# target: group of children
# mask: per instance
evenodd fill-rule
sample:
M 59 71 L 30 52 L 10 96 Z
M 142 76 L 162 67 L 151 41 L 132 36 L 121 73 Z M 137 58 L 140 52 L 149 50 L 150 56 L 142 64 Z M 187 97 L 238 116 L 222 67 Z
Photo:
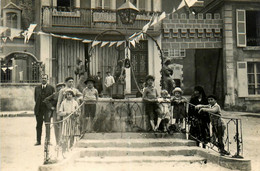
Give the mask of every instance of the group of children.
M 171 119 L 171 106 L 173 106 L 173 117 L 176 121 L 174 122 L 178 125 L 177 129 L 181 130 L 183 123 L 183 121 L 186 116 L 186 102 L 187 102 L 186 98 L 182 96 L 182 92 L 181 88 L 177 87 L 171 92 L 169 92 L 173 94 L 172 98 L 167 90 L 162 90 L 161 92 L 161 96 L 160 98 L 156 88 L 153 86 L 155 78 L 149 74 L 146 78 L 146 87 L 144 88 L 143 95 L 143 99 L 145 103 L 145 108 L 147 113 L 149 117 L 151 128 L 154 131 L 162 130 L 163 132 L 167 132 L 169 127 L 171 123 L 170 121 Z
M 156 131 L 160 130 L 164 132 L 169 131 L 169 126 L 172 125 L 172 119 L 175 119 L 175 127 L 177 131 L 186 132 L 186 126 L 184 127 L 183 123 L 184 119 L 188 118 L 187 116 L 186 107 L 188 103 L 187 99 L 182 96 L 183 92 L 180 87 L 176 87 L 171 93 L 172 97 L 167 90 L 162 90 L 160 98 L 157 89 L 153 86 L 155 78 L 149 74 L 146 78 L 146 86 L 143 91 L 143 99 L 145 103 L 145 109 L 149 118 L 152 131 Z M 196 105 L 195 109 L 198 110 L 198 113 L 207 112 L 210 117 L 210 121 L 212 126 L 212 137 L 214 138 L 213 143 L 218 146 L 220 153 L 225 155 L 229 153 L 224 150 L 224 145 L 223 140 L 225 127 L 223 121 L 220 116 L 221 109 L 216 100 L 217 98 L 213 95 L 207 96 L 208 105 Z M 172 116 L 170 115 L 172 111 Z

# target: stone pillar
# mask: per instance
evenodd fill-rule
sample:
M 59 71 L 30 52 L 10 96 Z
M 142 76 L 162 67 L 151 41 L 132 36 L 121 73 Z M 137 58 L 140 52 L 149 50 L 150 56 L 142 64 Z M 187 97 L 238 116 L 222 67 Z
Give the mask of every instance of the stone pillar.
M 53 83 L 52 78 L 52 36 L 48 35 L 41 34 L 40 37 L 40 61 L 42 61 L 45 66 L 45 74 L 47 74 L 49 78 L 49 83 L 51 84 Z
M 110 9 L 112 10 L 116 10 L 116 0 L 111 0 L 110 3 Z
M 234 57 L 233 48 L 234 44 L 233 33 L 234 29 L 232 26 L 232 20 L 234 16 L 233 17 L 232 9 L 232 5 L 225 5 L 223 9 L 223 23 L 224 21 L 223 27 L 224 25 L 223 32 L 223 53 L 224 61 L 225 67 L 224 65 L 225 87 L 225 105 L 234 105 L 235 103 L 235 98 L 234 85 L 235 87 L 234 80 Z
M 155 43 L 152 39 L 148 38 L 148 73 L 149 75 L 153 75 L 155 78 L 155 86 L 159 93 L 161 90 L 160 82 L 161 78 L 161 74 L 160 72 L 162 67 L 161 64 L 160 53 Z M 161 35 L 154 39 L 157 41 L 160 47 L 161 47 Z
M 131 68 L 126 68 L 126 81 L 125 79 L 126 83 L 125 92 L 126 94 L 130 94 L 131 92 Z M 125 54 L 126 56 L 128 52 L 128 57 L 131 61 L 131 53 L 129 49 L 127 48 L 126 47 Z
M 75 6 L 76 8 L 80 8 L 80 0 L 76 0 L 75 2 Z

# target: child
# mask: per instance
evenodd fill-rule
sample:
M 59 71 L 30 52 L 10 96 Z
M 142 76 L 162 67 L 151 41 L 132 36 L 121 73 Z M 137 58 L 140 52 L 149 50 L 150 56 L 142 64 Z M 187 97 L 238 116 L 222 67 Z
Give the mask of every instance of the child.
M 105 72 L 107 73 L 107 75 L 105 79 L 105 84 L 106 90 L 108 94 L 108 97 L 112 97 L 112 86 L 115 82 L 114 78 L 111 74 L 110 71 Z
M 159 112 L 156 128 L 155 126 L 155 131 L 157 131 L 161 123 L 163 131 L 163 132 L 167 132 L 168 128 L 168 124 L 170 119 L 170 112 L 171 102 L 169 98 L 168 100 L 169 96 L 167 90 L 162 90 L 161 93 L 161 97 L 163 97 L 158 99 L 159 105 L 159 110 L 158 114 Z
M 146 102 L 145 104 L 145 108 L 147 113 L 149 117 L 150 123 L 153 131 L 155 131 L 155 121 L 154 123 L 156 111 L 158 108 L 157 100 L 158 94 L 157 89 L 153 86 L 155 78 L 151 75 L 149 75 L 146 77 L 146 81 L 147 87 L 144 88 L 143 97 L 144 102 Z
M 212 131 L 213 137 L 215 136 L 218 140 L 218 147 L 221 154 L 222 155 L 226 155 L 230 154 L 224 149 L 223 137 L 224 137 L 225 126 L 223 121 L 220 116 L 221 116 L 221 109 L 219 105 L 217 104 L 216 99 L 217 99 L 216 96 L 212 95 L 211 95 L 207 97 L 209 105 L 197 105 L 196 108 L 200 108 L 199 113 L 202 112 L 207 112 L 211 113 L 210 118 L 212 126 Z
M 85 107 L 84 105 L 85 112 L 84 112 L 85 114 L 82 119 L 83 119 L 83 129 L 82 129 L 85 133 L 86 129 L 86 119 L 90 120 L 89 121 L 89 128 L 92 132 L 92 123 L 95 116 L 96 110 L 96 103 L 98 99 L 98 94 L 99 96 L 97 89 L 94 88 L 95 80 L 90 77 L 85 81 L 85 83 L 87 86 L 83 91 L 83 99 L 85 102 Z
M 185 129 L 183 129 L 183 120 L 186 116 L 186 102 L 187 102 L 186 98 L 182 96 L 182 92 L 181 88 L 177 87 L 172 91 L 173 96 L 171 100 L 171 103 L 173 107 L 173 118 L 177 119 L 176 120 L 175 122 L 177 126 L 181 131 L 185 131 Z
M 63 136 L 60 138 L 70 138 L 70 147 L 73 145 L 74 141 L 74 136 L 77 135 L 78 135 L 77 118 L 77 117 L 80 112 L 79 111 L 75 111 L 77 110 L 79 106 L 75 99 L 74 98 L 74 94 L 72 90 L 66 90 L 65 98 L 62 102 L 60 106 L 59 113 L 58 115 L 61 117 L 61 120 L 67 116 L 69 116 L 72 112 L 76 112 L 66 121 L 62 122 L 61 136 Z

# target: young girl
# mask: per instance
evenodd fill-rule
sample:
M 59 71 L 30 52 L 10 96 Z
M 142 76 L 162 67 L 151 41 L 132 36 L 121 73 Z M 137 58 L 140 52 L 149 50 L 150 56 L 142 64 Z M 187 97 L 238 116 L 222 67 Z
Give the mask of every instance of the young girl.
M 183 120 L 186 116 L 186 102 L 187 102 L 186 98 L 182 96 L 182 92 L 181 88 L 177 87 L 173 90 L 173 93 L 172 91 L 173 96 L 171 100 L 171 103 L 173 107 L 173 118 L 177 119 L 176 120 L 175 122 L 179 129 L 181 130 L 183 127 Z
M 77 110 L 79 106 L 75 99 L 73 98 L 74 94 L 72 90 L 67 90 L 65 96 L 65 98 L 62 102 L 59 110 L 59 114 L 57 115 L 61 116 L 61 120 L 66 118 L 68 116 L 73 112 L 74 112 L 72 116 L 70 116 L 70 118 L 63 122 L 62 121 L 61 137 L 64 141 L 64 138 L 69 138 L 70 140 L 70 147 L 73 145 L 74 141 L 74 137 L 75 135 L 79 135 L 79 130 L 77 122 L 77 118 L 79 113 L 81 112 L 77 111 L 75 110 Z
M 158 98 L 159 106 L 158 115 L 157 124 L 155 128 L 155 131 L 157 131 L 159 127 L 163 129 L 163 132 L 167 132 L 169 124 L 170 119 L 170 115 L 171 101 L 169 98 L 169 94 L 168 94 L 167 90 L 162 90 L 161 93 L 161 98 Z

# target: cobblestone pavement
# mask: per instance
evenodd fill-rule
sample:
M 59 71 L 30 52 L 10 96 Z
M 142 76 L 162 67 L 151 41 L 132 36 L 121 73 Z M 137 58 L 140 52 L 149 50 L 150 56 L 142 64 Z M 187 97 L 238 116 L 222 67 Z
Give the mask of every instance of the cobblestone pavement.
M 23 171 L 25 170 L 36 171 L 39 165 L 43 163 L 43 150 L 44 130 L 44 126 L 43 128 L 42 146 L 34 146 L 36 135 L 35 126 L 36 122 L 34 117 L 2 117 L 0 120 L 0 151 L 1 171 Z M 225 115 L 237 116 L 242 118 L 243 128 L 244 153 L 243 156 L 247 159 L 252 160 L 252 170 L 256 171 L 260 170 L 260 119 L 260 115 L 257 115 L 248 113 L 226 112 Z M 53 145 L 55 145 L 54 138 L 52 132 L 52 136 L 51 140 Z

